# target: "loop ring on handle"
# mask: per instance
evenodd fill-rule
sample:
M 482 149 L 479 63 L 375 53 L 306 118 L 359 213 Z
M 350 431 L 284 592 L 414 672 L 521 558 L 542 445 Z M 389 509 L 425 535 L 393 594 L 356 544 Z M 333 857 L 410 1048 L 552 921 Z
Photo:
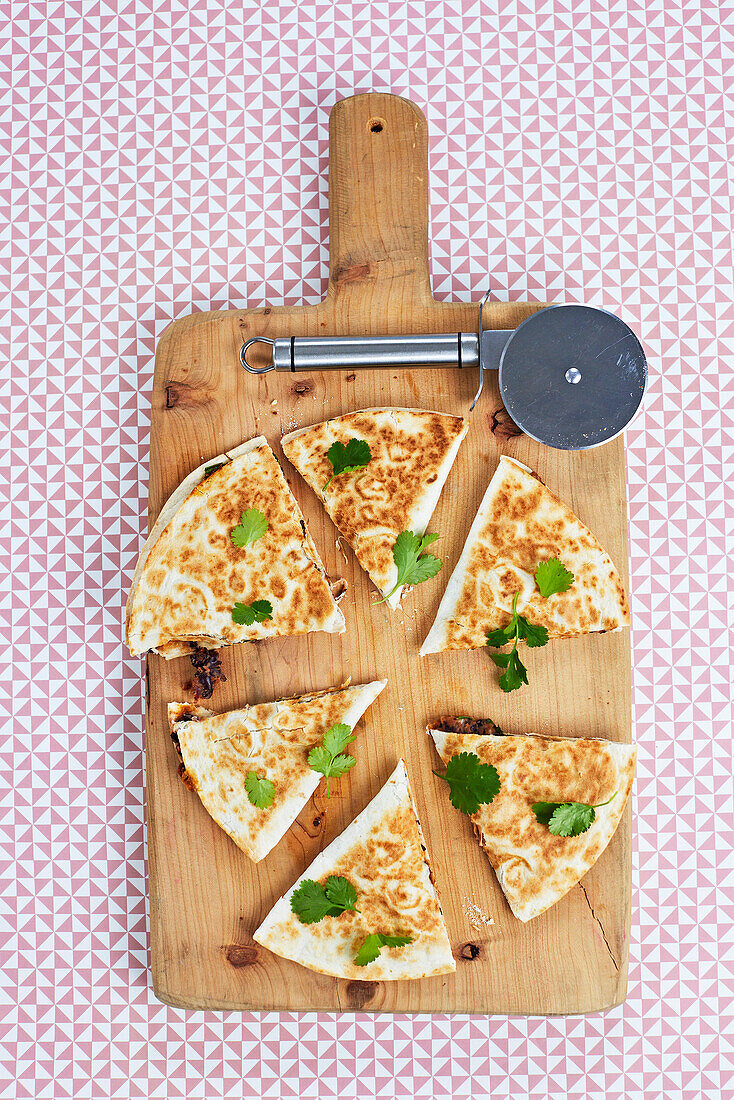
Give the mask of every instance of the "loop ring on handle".
M 247 372 L 257 375 L 262 375 L 275 369 L 274 363 L 264 367 L 258 368 L 251 366 L 247 363 L 246 356 L 247 349 L 252 345 L 258 343 L 267 344 L 274 348 L 275 344 L 275 340 L 262 336 L 256 336 L 246 341 L 241 349 L 240 356 L 241 364 Z
M 490 297 L 490 291 L 488 288 L 479 306 L 478 334 L 480 354 L 479 361 L 479 385 L 469 410 L 471 413 L 478 401 L 483 389 L 484 379 L 484 363 L 481 356 L 482 339 L 483 329 L 483 310 Z

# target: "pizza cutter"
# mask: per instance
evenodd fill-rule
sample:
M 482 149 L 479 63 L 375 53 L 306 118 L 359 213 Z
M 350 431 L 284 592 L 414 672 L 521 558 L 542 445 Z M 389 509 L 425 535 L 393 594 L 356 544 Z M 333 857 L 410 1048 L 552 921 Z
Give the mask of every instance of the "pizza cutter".
M 646 358 L 640 342 L 624 321 L 604 309 L 574 304 L 551 305 L 531 315 L 514 330 L 483 329 L 483 308 L 488 299 L 488 293 L 480 304 L 478 332 L 395 336 L 251 338 L 241 347 L 241 364 L 250 374 L 265 374 L 272 370 L 294 372 L 368 368 L 479 367 L 479 387 L 471 406 L 473 410 L 482 392 L 485 370 L 498 369 L 500 395 L 510 417 L 524 433 L 541 443 L 557 449 L 577 451 L 596 447 L 620 435 L 640 407 L 647 380 Z M 249 348 L 257 343 L 272 347 L 272 361 L 264 367 L 251 366 L 245 357 Z

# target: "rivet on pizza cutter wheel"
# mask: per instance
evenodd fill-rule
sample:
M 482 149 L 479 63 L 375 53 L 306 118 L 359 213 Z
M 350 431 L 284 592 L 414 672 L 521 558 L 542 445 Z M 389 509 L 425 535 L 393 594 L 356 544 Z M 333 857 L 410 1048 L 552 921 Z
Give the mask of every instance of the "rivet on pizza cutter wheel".
M 484 370 L 498 369 L 500 395 L 510 417 L 529 437 L 556 449 L 585 451 L 619 436 L 639 409 L 647 382 L 647 365 L 643 348 L 633 331 L 617 316 L 601 308 L 572 304 L 551 305 L 531 315 L 514 330 L 485 329 L 482 323 L 488 292 L 478 307 L 478 332 L 395 336 L 251 338 L 241 347 L 241 365 L 250 373 L 261 375 L 272 370 L 293 372 L 351 369 L 409 369 L 431 367 L 480 367 L 479 387 L 470 409 L 474 408 L 483 390 Z M 249 348 L 259 342 L 272 347 L 272 361 L 264 367 L 250 367 L 245 356 Z

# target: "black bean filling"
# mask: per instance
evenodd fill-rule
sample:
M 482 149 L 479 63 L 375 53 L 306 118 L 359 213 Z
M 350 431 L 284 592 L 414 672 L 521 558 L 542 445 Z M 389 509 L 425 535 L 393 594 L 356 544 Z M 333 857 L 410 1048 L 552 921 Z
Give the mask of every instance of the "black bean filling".
M 465 716 L 457 717 L 441 717 L 431 728 L 447 733 L 481 735 L 503 735 L 501 728 L 490 719 L 475 719 Z
M 218 682 L 226 682 L 226 676 L 222 673 L 220 651 L 200 647 L 194 643 L 190 643 L 192 651 L 189 655 L 190 660 L 194 669 L 195 693 L 197 699 L 208 699 L 212 697 L 214 688 Z

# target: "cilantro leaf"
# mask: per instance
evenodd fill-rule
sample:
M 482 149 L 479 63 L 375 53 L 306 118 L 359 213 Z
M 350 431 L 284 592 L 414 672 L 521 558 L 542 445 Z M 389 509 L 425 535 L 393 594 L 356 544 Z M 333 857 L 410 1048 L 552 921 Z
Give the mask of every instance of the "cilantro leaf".
M 330 799 L 330 789 L 329 784 L 330 778 L 341 778 L 356 762 L 353 756 L 340 752 L 344 747 L 355 739 L 349 726 L 342 723 L 336 723 L 323 736 L 321 745 L 312 747 L 308 755 L 308 763 L 314 770 L 322 773 L 326 778 L 326 795 Z
M 410 531 L 404 531 L 397 536 L 392 552 L 398 575 L 397 582 L 390 592 L 376 603 L 386 602 L 402 585 L 414 585 L 434 577 L 442 567 L 442 561 L 433 555 L 424 553 L 425 548 L 441 537 L 435 533 L 419 536 Z
M 538 821 L 542 824 L 546 824 L 552 834 L 564 837 L 575 837 L 588 830 L 596 818 L 595 809 L 608 804 L 616 797 L 616 790 L 613 795 L 603 803 L 593 805 L 576 802 L 561 803 L 539 802 L 532 805 L 532 809 Z
M 330 777 L 339 778 L 345 774 L 349 769 L 355 765 L 356 761 L 350 754 L 338 754 L 331 760 L 330 773 Z M 328 779 L 327 781 L 327 789 L 328 787 Z
M 324 493 L 333 479 L 341 474 L 355 472 L 365 468 L 371 460 L 371 453 L 368 443 L 364 440 L 354 437 L 346 444 L 336 441 L 328 448 L 327 455 L 332 467 L 332 473 L 322 489 Z
M 309 751 L 308 758 L 308 763 L 313 770 L 320 772 L 325 775 L 329 769 L 333 756 L 322 746 L 315 746 Z
M 264 622 L 272 619 L 273 606 L 268 600 L 258 600 L 248 605 L 240 602 L 235 603 L 232 609 L 232 621 L 239 625 L 251 625 L 257 622 Z
M 440 535 L 437 533 L 432 533 L 428 534 L 424 534 L 422 541 L 422 547 L 424 550 L 427 546 L 432 544 L 440 538 Z
M 204 479 L 208 478 L 213 473 L 227 465 L 227 462 L 222 462 L 209 465 L 205 467 L 204 475 Z
M 527 670 L 521 661 L 516 648 L 508 655 L 508 663 L 506 667 L 506 671 L 499 677 L 499 685 L 502 691 L 507 692 L 515 690 L 528 683 L 527 676 Z
M 315 881 L 306 879 L 301 884 L 292 894 L 290 901 L 291 909 L 302 923 L 309 924 L 318 922 L 324 918 L 332 907 L 327 897 L 323 886 Z
M 503 646 L 513 639 L 515 631 L 514 617 L 507 626 L 488 632 L 486 636 L 486 644 L 489 646 L 499 648 Z
M 540 824 L 548 824 L 553 813 L 557 809 L 560 804 L 553 802 L 537 802 L 532 805 L 532 810 Z
M 517 638 L 525 641 L 529 648 L 540 647 L 545 646 L 548 641 L 548 629 L 541 625 L 531 623 L 521 615 L 517 615 Z
M 356 739 L 352 732 L 351 727 L 344 723 L 336 723 L 323 735 L 322 742 L 324 748 L 333 755 L 340 753 L 347 745 Z
M 355 886 L 345 878 L 341 876 L 330 876 L 326 881 L 324 889 L 327 898 L 333 906 L 338 907 L 343 911 L 348 910 L 356 911 L 357 891 Z
M 546 561 L 538 563 L 535 573 L 535 579 L 541 594 L 545 599 L 556 593 L 566 592 L 574 581 L 574 574 L 567 570 L 558 558 L 551 558 Z
M 317 923 L 327 916 L 336 916 L 347 910 L 358 912 L 356 908 L 357 892 L 355 886 L 341 876 L 329 876 L 323 886 L 313 880 L 304 880 L 291 896 L 291 909 L 303 924 Z
M 549 831 L 555 835 L 566 837 L 579 835 L 587 830 L 596 818 L 594 806 L 573 802 L 559 805 L 552 814 L 548 825 Z
M 355 965 L 364 966 L 376 960 L 379 956 L 382 944 L 381 945 L 379 934 L 370 934 L 365 940 L 358 950 L 354 958 Z
M 269 527 L 269 522 L 263 513 L 256 509 L 248 509 L 242 513 L 240 524 L 232 529 L 230 535 L 232 543 L 239 548 L 243 548 L 255 542 L 265 534 Z
M 413 942 L 411 936 L 393 936 L 380 933 L 378 934 L 382 945 L 390 947 L 400 947 L 405 946 Z
M 434 772 L 436 776 L 447 781 L 450 789 L 450 800 L 457 809 L 469 814 L 475 813 L 480 805 L 491 803 L 500 789 L 500 780 L 498 772 L 493 765 L 482 763 L 475 753 L 462 752 L 451 757 L 447 765 L 445 775 Z
M 424 554 L 417 559 L 414 565 L 412 565 L 410 574 L 406 576 L 402 583 L 414 585 L 421 583 L 435 576 L 441 568 L 442 564 L 441 560 L 433 555 Z
M 383 946 L 396 947 L 405 946 L 413 942 L 412 937 L 408 936 L 392 936 L 381 933 L 373 933 L 368 936 L 358 950 L 354 958 L 355 965 L 365 966 L 377 959 Z
M 246 776 L 245 781 L 245 789 L 250 803 L 260 809 L 268 808 L 272 803 L 274 798 L 275 790 L 274 784 L 265 777 L 259 777 L 255 771 L 249 771 Z

